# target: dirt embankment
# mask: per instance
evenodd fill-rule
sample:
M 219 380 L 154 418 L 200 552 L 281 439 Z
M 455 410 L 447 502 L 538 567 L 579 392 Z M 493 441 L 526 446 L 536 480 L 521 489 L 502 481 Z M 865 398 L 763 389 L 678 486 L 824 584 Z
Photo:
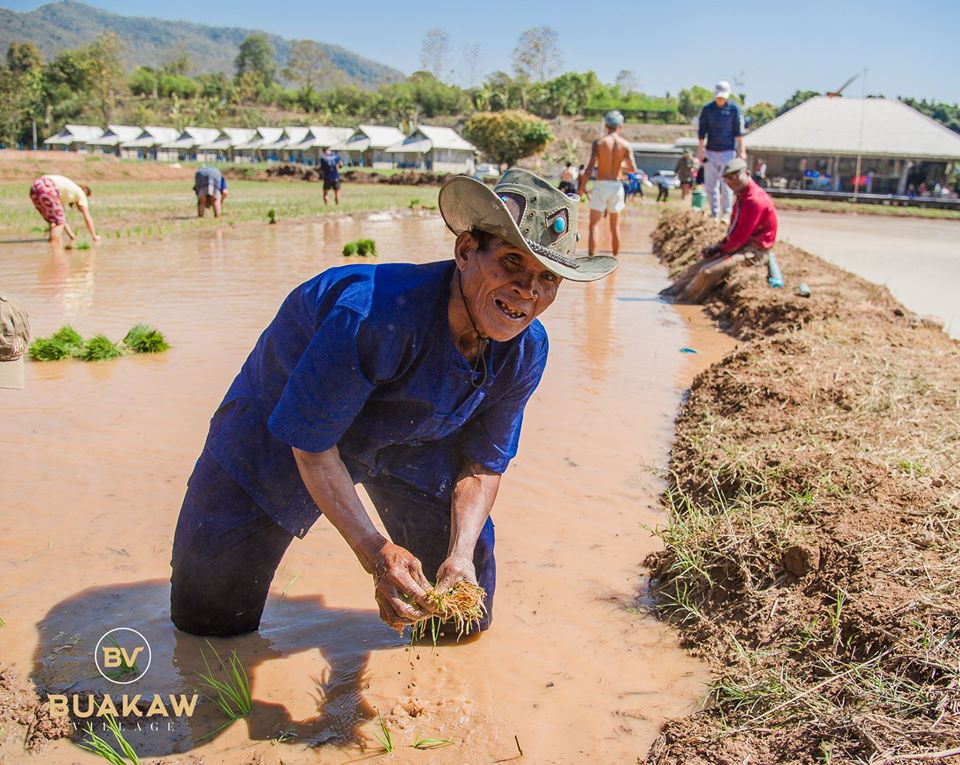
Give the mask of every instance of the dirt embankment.
M 175 167 L 165 162 L 143 161 L 122 161 L 113 155 L 55 151 L 24 151 L 5 149 L 0 151 L 0 181 L 31 181 L 44 174 L 64 174 L 80 182 L 107 181 L 143 181 L 192 179 L 195 171 L 192 167 Z
M 960 345 L 946 336 L 935 323 L 904 310 L 886 291 L 787 244 L 776 247 L 787 289 L 770 289 L 760 269 L 740 267 L 710 299 L 705 309 L 744 345 L 696 378 L 678 418 L 670 484 L 665 496 L 671 526 L 661 532 L 667 550 L 648 559 L 662 613 L 679 625 L 685 644 L 711 661 L 716 676 L 705 711 L 669 724 L 648 755 L 647 763 L 895 763 L 909 754 L 960 753 L 960 694 Z M 675 271 L 697 257 L 699 248 L 723 235 L 718 225 L 688 212 L 666 214 L 654 235 L 656 252 Z M 809 299 L 793 294 L 800 282 L 811 287 Z

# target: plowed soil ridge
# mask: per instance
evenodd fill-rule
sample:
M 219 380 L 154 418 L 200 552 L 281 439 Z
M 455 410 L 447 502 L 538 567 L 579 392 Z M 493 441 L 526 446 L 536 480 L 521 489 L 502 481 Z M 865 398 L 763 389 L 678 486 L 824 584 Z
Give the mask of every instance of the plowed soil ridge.
M 667 548 L 648 559 L 660 613 L 678 624 L 685 644 L 711 662 L 716 676 L 703 711 L 668 725 L 647 756 L 647 763 L 895 763 L 907 754 L 960 754 L 960 685 L 960 348 L 935 323 L 910 313 L 880 288 L 787 244 L 776 247 L 787 288 L 770 289 L 765 269 L 741 267 L 711 296 L 704 308 L 743 344 L 696 378 L 678 416 L 665 502 L 671 521 L 660 533 Z M 692 212 L 665 213 L 653 237 L 656 253 L 673 270 L 679 270 L 723 234 L 719 226 Z M 809 299 L 793 293 L 801 282 L 812 290 Z

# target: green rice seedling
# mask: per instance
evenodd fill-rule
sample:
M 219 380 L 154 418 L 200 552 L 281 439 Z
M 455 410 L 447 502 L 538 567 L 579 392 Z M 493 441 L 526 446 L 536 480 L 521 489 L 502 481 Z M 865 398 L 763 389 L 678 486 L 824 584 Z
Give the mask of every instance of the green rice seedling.
M 281 597 L 281 601 L 285 599 L 289 590 L 292 586 L 297 580 L 300 576 L 299 570 L 290 580 L 285 587 L 282 592 Z
M 201 684 L 209 688 L 212 694 L 206 694 L 228 718 L 226 723 L 202 737 L 200 740 L 214 735 L 237 720 L 249 715 L 252 710 L 252 700 L 249 678 L 234 649 L 226 664 L 211 643 L 206 641 L 208 646 L 215 656 L 220 669 L 225 673 L 224 679 L 219 678 L 210 666 L 206 656 L 201 648 L 201 653 L 207 672 L 199 673 Z
M 371 239 L 358 239 L 356 243 L 357 245 L 357 254 L 363 257 L 370 255 L 375 257 L 377 254 L 375 241 Z
M 104 335 L 100 334 L 95 336 L 88 341 L 84 346 L 78 357 L 84 361 L 98 361 L 116 358 L 123 354 L 119 347 Z
M 380 730 L 380 734 L 375 731 L 372 733 L 376 739 L 381 745 L 385 753 L 389 753 L 394 751 L 395 747 L 390 731 L 378 710 L 378 722 Z
M 75 249 L 80 250 L 90 250 L 91 246 L 90 242 L 86 241 L 80 241 L 75 244 Z
M 421 738 L 418 735 L 411 747 L 420 750 L 431 750 L 454 744 L 452 740 L 448 739 Z
M 81 743 L 80 747 L 99 756 L 112 765 L 128 765 L 128 761 L 134 765 L 139 765 L 140 761 L 136 752 L 123 735 L 116 718 L 111 715 L 105 716 L 105 721 L 120 748 L 119 752 L 109 743 L 94 732 L 92 725 L 88 723 L 86 730 L 89 740 Z
M 1 616 L 0 619 L 0 627 L 6 627 L 5 622 Z
M 127 333 L 122 342 L 125 347 L 135 353 L 155 353 L 167 350 L 169 345 L 160 331 L 143 323 L 138 323 Z
M 47 338 L 38 338 L 33 341 L 28 349 L 28 356 L 35 361 L 48 361 L 77 356 L 83 351 L 84 343 L 82 338 L 70 325 L 64 325 L 55 333 Z
M 350 242 L 345 244 L 343 248 L 342 253 L 344 257 L 349 257 L 357 254 L 357 242 Z
M 268 224 L 276 224 L 276 210 L 272 208 L 268 210 L 267 214 Z
M 30 345 L 28 349 L 28 355 L 31 360 L 36 361 L 50 361 L 59 360 L 71 356 L 70 351 L 62 345 L 54 341 L 50 338 L 36 338 Z

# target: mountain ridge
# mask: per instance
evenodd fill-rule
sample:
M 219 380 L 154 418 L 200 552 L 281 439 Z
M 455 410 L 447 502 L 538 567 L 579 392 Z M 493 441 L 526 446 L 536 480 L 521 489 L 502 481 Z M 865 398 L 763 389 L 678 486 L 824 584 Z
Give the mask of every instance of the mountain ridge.
M 174 21 L 149 17 L 125 16 L 102 10 L 74 0 L 61 0 L 40 6 L 32 11 L 21 12 L 0 8 L 0 52 L 5 52 L 11 42 L 17 40 L 33 42 L 48 61 L 63 50 L 88 44 L 104 32 L 114 32 L 125 42 L 124 63 L 128 70 L 141 66 L 159 67 L 169 59 L 172 51 L 182 46 L 190 56 L 192 73 L 222 72 L 232 76 L 240 42 L 249 34 L 263 34 L 275 49 L 279 71 L 286 65 L 292 40 L 259 30 L 228 26 L 213 26 L 178 20 Z M 361 86 L 370 87 L 403 79 L 403 72 L 359 55 L 342 47 L 317 41 L 337 69 Z

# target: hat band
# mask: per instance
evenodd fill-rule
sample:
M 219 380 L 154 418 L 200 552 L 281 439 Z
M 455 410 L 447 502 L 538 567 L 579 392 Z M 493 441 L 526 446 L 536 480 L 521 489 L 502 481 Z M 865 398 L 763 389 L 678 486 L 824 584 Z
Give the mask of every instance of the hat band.
M 570 268 L 577 269 L 580 265 L 575 259 L 565 256 L 550 249 L 534 241 L 524 237 L 526 244 L 537 254 L 559 263 Z

